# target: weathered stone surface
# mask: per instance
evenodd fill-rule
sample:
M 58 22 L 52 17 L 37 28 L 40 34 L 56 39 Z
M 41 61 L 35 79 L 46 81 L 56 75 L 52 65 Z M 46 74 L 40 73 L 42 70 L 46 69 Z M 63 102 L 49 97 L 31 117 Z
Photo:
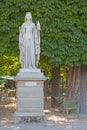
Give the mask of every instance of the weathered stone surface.
M 15 117 L 15 123 L 28 122 L 34 122 L 32 121 L 36 122 L 41 121 L 45 119 L 45 115 L 43 111 L 44 109 L 44 97 L 43 86 L 44 80 L 46 80 L 45 76 L 40 71 L 40 69 L 38 72 L 38 68 L 36 72 L 35 70 L 33 71 L 29 70 L 27 71 L 23 69 L 24 70 L 20 70 L 15 79 L 16 81 L 17 92 L 16 97 L 17 95 L 17 101 Z

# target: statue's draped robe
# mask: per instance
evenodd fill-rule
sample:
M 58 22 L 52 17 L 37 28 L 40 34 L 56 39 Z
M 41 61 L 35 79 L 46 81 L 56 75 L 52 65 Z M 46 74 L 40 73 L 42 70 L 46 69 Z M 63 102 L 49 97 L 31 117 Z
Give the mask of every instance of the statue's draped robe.
M 34 23 L 25 23 L 23 24 L 22 25 L 22 26 L 20 30 L 19 41 L 20 55 L 20 62 L 23 68 L 35 68 L 35 29 L 36 31 Z

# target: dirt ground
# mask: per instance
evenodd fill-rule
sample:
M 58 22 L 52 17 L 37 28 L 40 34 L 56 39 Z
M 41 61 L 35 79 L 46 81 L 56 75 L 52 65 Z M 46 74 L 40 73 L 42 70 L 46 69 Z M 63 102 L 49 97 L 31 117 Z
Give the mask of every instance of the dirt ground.
M 68 121 L 65 115 L 63 113 L 63 109 L 61 107 L 51 108 L 51 103 L 49 97 L 45 103 L 45 107 L 44 111 L 46 115 L 46 121 L 45 121 L 41 123 L 37 123 L 33 122 L 35 123 L 19 124 L 14 124 L 14 116 L 15 110 L 13 106 L 11 109 L 9 109 L 1 107 L 0 108 L 0 130 L 87 130 L 87 115 L 81 114 L 80 115 L 80 119 L 78 119 L 76 114 L 72 113 L 70 113 Z

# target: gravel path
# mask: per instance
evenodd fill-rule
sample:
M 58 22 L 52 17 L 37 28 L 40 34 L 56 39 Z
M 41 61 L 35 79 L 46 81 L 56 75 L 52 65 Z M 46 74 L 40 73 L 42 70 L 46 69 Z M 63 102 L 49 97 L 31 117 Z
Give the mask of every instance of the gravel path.
M 8 112 L 7 110 L 7 112 L 2 110 L 3 112 L 0 111 L 0 130 L 87 130 L 87 115 L 80 115 L 80 119 L 77 119 L 76 116 L 70 117 L 68 121 L 63 115 L 62 115 L 56 111 L 57 112 L 53 111 L 46 111 L 46 121 L 45 121 L 41 123 L 29 123 L 23 124 L 25 123 L 19 124 L 14 124 L 14 113 L 12 111 Z M 4 111 L 4 115 L 2 114 Z

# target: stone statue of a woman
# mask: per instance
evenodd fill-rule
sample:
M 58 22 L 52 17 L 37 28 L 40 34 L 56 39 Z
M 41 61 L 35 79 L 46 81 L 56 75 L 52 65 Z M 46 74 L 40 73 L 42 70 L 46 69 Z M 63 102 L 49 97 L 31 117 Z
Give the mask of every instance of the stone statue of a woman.
M 28 68 L 26 69 L 34 68 L 35 70 L 36 66 L 36 65 L 38 61 L 40 58 L 40 25 L 38 21 L 37 26 L 37 28 L 36 28 L 34 23 L 32 21 L 32 16 L 30 12 L 27 12 L 25 16 L 25 21 L 22 25 L 20 29 L 19 40 L 20 57 L 20 61 L 22 68 Z

